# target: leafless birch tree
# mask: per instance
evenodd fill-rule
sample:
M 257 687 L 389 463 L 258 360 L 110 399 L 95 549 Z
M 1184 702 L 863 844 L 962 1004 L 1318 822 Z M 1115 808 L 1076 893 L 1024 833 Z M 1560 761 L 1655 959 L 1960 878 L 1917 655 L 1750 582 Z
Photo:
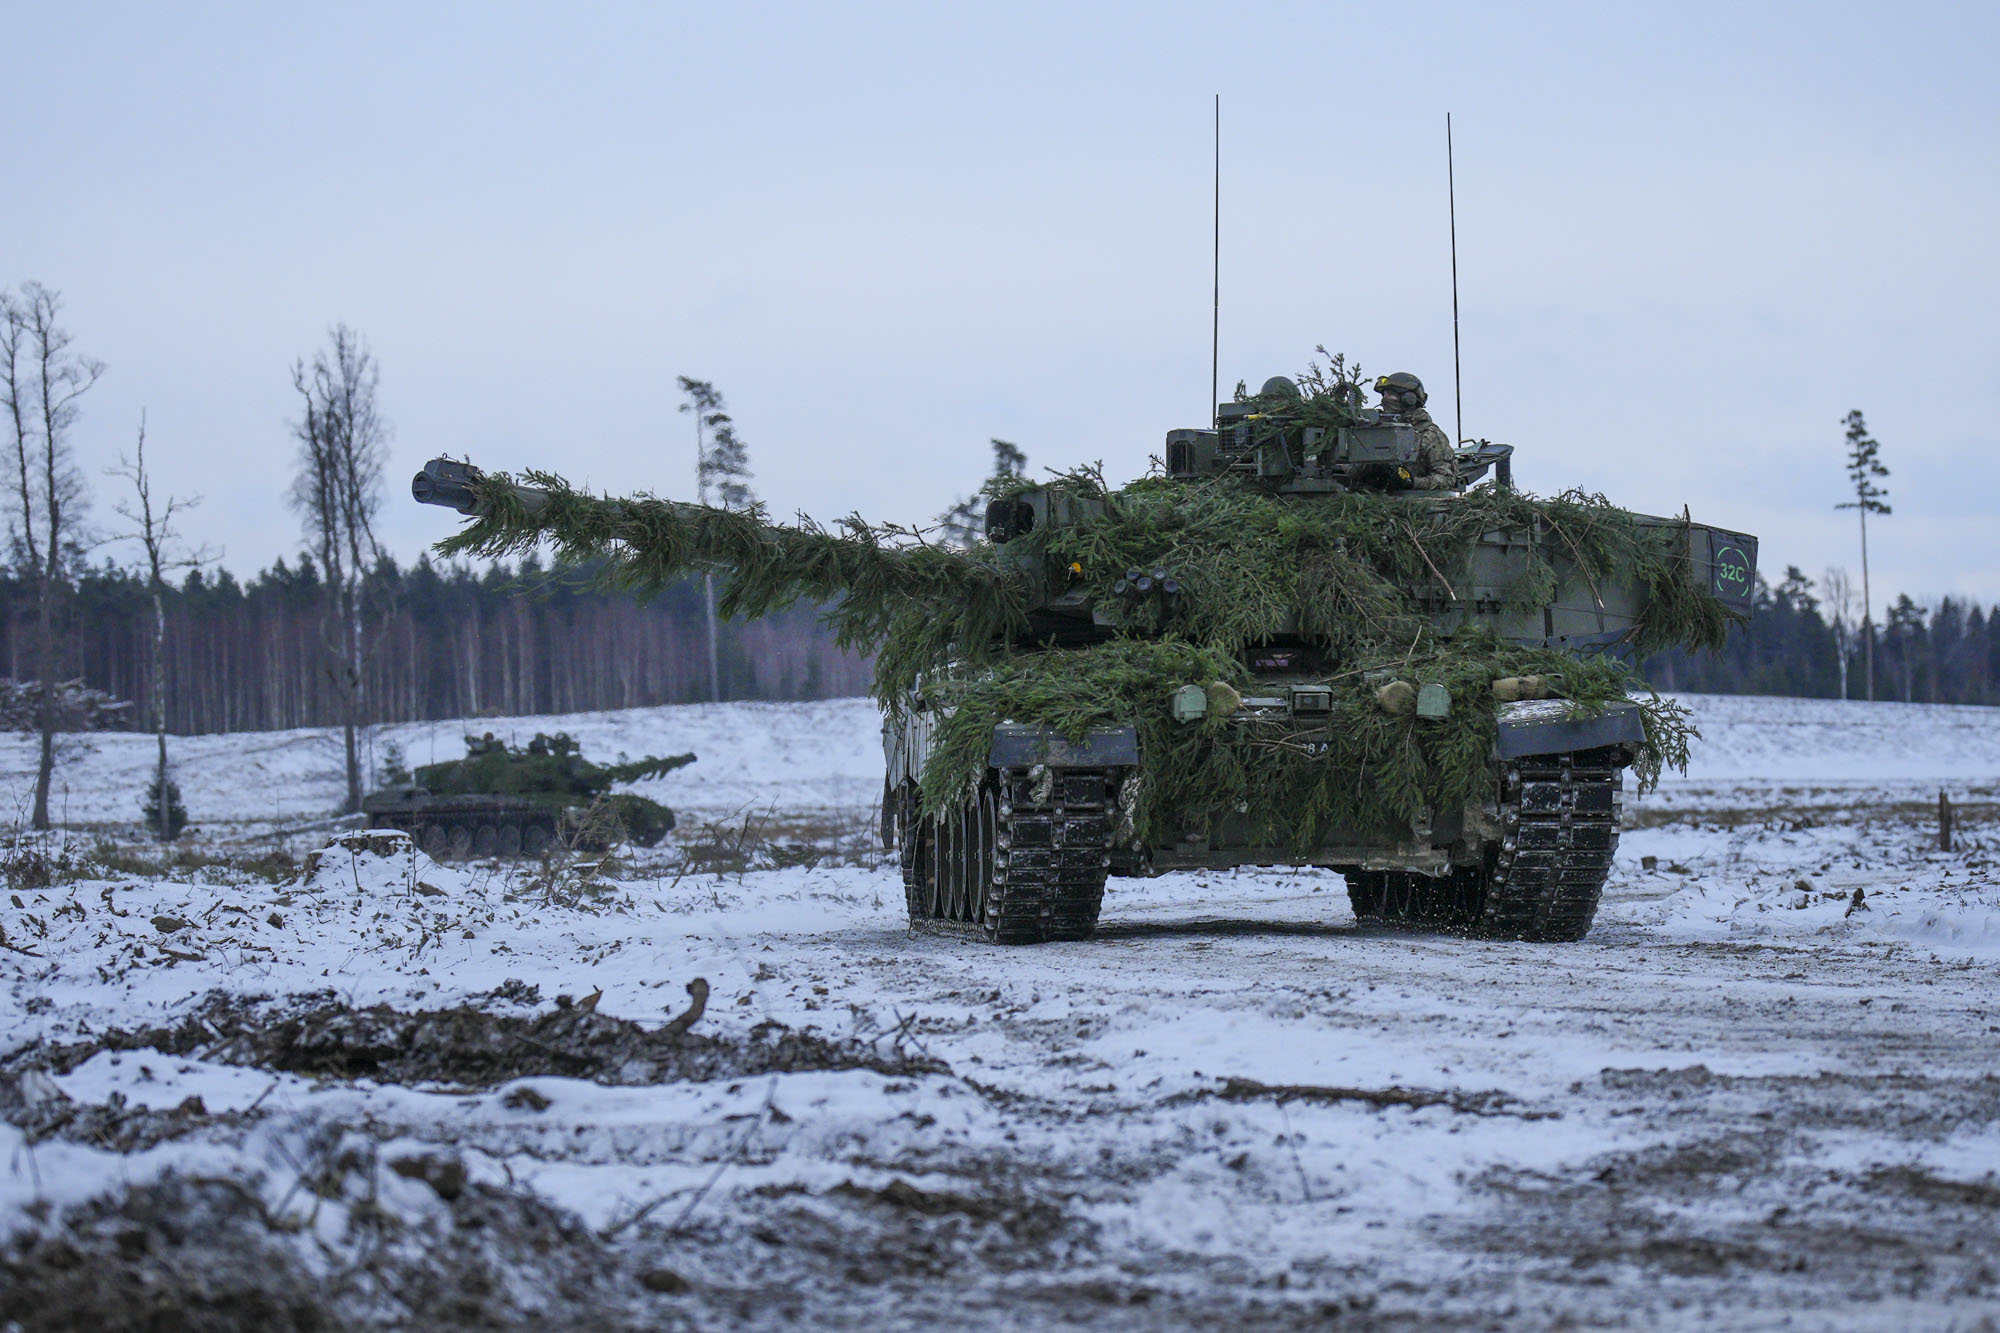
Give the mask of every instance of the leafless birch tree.
M 1833 636 L 1838 657 L 1838 673 L 1842 700 L 1849 699 L 1849 654 L 1855 625 L 1854 618 L 1856 599 L 1851 577 L 1845 567 L 1829 566 L 1823 575 L 1822 584 L 1828 624 Z
M 319 562 L 327 596 L 322 630 L 329 671 L 341 694 L 347 787 L 346 812 L 360 810 L 363 777 L 357 734 L 366 717 L 367 577 L 381 553 L 371 526 L 381 503 L 381 481 L 390 428 L 377 409 L 378 367 L 362 336 L 342 323 L 329 330 L 329 347 L 293 365 L 294 386 L 302 398 L 303 414 L 293 429 L 300 446 L 299 469 L 289 498 L 303 516 L 306 538 Z
M 71 334 L 60 325 L 61 294 L 29 281 L 15 294 L 0 293 L 0 404 L 13 437 L 11 501 L 20 561 L 28 573 L 35 602 L 33 657 L 41 690 L 37 722 L 39 741 L 32 827 L 50 828 L 49 800 L 55 761 L 55 737 L 61 720 L 56 687 L 61 659 L 61 600 L 69 585 L 65 565 L 76 543 L 75 529 L 84 505 L 83 479 L 74 465 L 70 434 L 79 413 L 78 401 L 102 376 L 104 364 L 73 351 Z
M 146 578 L 153 609 L 152 653 L 150 666 L 153 710 L 152 722 L 157 744 L 156 777 L 149 808 L 156 823 L 152 831 L 160 841 L 171 841 L 179 832 L 174 816 L 178 793 L 170 772 L 167 743 L 166 630 L 167 572 L 198 568 L 218 558 L 211 551 L 185 549 L 173 527 L 174 516 L 200 504 L 200 497 L 164 497 L 156 502 L 145 457 L 146 425 L 142 411 L 134 458 L 122 460 L 110 473 L 129 482 L 133 498 L 118 503 L 115 511 L 131 525 L 120 537 L 140 543 L 144 553 Z

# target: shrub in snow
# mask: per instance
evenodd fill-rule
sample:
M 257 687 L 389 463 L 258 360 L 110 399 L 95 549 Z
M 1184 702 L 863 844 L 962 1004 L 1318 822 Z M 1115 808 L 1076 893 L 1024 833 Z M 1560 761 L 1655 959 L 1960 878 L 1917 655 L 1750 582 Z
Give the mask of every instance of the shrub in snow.
M 170 778 L 163 779 L 157 774 L 147 786 L 143 808 L 144 817 L 148 830 L 161 841 L 172 841 L 180 836 L 189 821 L 177 782 Z

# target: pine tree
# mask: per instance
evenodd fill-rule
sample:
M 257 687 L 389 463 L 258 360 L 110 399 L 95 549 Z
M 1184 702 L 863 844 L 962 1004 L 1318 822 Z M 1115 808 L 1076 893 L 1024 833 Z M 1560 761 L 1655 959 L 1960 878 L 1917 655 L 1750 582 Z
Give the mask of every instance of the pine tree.
M 178 838 L 188 823 L 188 815 L 177 782 L 160 770 L 148 784 L 142 813 L 148 827 L 160 841 L 172 841 Z
M 708 505 L 712 486 L 720 508 L 746 510 L 756 503 L 747 481 L 752 475 L 745 446 L 736 433 L 724 399 L 712 382 L 678 375 L 679 387 L 687 399 L 677 410 L 693 417 L 696 430 L 696 473 L 698 502 Z M 703 572 L 711 701 L 721 700 L 720 657 L 713 572 Z
M 1870 511 L 1886 516 L 1892 511 L 1884 501 L 1888 493 L 1874 482 L 1891 474 L 1879 459 L 1879 443 L 1869 435 L 1862 412 L 1856 408 L 1844 418 L 1848 451 L 1846 470 L 1857 499 L 1837 505 L 1835 509 L 1857 509 L 1860 522 L 1863 581 L 1863 614 L 1862 625 L 1867 699 L 1874 700 L 1874 634 L 1869 584 L 1866 519 Z
M 1906 594 L 1901 594 L 1890 608 L 1885 627 L 1885 645 L 1890 649 L 1903 677 L 1904 702 L 1915 702 L 1915 690 L 1918 668 L 1926 653 L 1928 646 L 1925 609 Z

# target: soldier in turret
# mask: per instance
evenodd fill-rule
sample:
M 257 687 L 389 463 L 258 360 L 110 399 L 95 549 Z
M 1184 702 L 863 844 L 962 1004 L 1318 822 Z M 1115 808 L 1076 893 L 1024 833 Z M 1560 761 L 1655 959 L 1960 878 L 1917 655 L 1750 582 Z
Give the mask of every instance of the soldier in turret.
M 1456 454 L 1449 439 L 1425 409 L 1427 395 L 1419 378 L 1409 372 L 1398 372 L 1378 378 L 1375 384 L 1382 411 L 1400 418 L 1416 428 L 1419 436 L 1418 460 L 1408 469 L 1412 488 L 1426 490 L 1456 490 L 1459 486 Z

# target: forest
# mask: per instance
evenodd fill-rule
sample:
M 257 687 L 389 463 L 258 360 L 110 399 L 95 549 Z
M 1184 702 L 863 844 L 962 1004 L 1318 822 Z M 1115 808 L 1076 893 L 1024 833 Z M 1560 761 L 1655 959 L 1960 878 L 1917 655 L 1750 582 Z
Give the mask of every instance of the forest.
M 1989 612 L 1969 600 L 1944 595 L 1928 606 L 1903 593 L 1895 597 L 1873 635 L 1873 690 L 1868 689 L 1867 638 L 1851 616 L 1829 614 L 1812 581 L 1793 566 L 1775 588 L 1759 577 L 1751 623 L 1731 630 L 1725 649 L 1715 655 L 1662 654 L 1645 662 L 1643 675 L 1662 690 L 1958 704 L 2000 705 L 2000 607 Z
M 647 604 L 601 586 L 590 569 L 555 571 L 536 564 L 441 565 L 424 556 L 405 570 L 385 556 L 370 570 L 364 603 L 374 609 L 361 693 L 363 723 L 581 711 L 691 702 L 710 698 L 703 590 L 698 580 L 678 583 Z M 240 581 L 227 570 L 190 572 L 164 595 L 168 731 L 181 734 L 335 725 L 342 720 L 346 690 L 329 670 L 322 579 L 310 554 Z M 1847 659 L 1846 697 L 1866 698 L 1865 653 L 1858 629 L 1826 614 L 1813 582 L 1793 567 L 1775 588 L 1760 580 L 1752 623 L 1735 629 L 1719 654 L 1662 653 L 1643 664 L 1645 677 L 1662 690 L 1842 698 L 1842 657 Z M 1926 607 L 1905 594 L 1894 599 L 1875 638 L 1876 699 L 1968 704 L 2000 704 L 2000 615 L 1951 596 Z M 142 574 L 106 565 L 77 577 L 63 603 L 71 628 L 65 676 L 135 706 L 116 714 L 112 725 L 149 727 L 154 699 L 148 660 L 154 628 L 151 596 Z M 872 664 L 840 649 L 809 607 L 717 628 L 720 694 L 731 699 L 800 700 L 865 693 Z M 0 571 L 0 678 L 33 679 L 35 597 L 21 571 Z
M 537 565 L 439 566 L 425 556 L 406 570 L 384 556 L 370 570 L 363 593 L 369 624 L 361 667 L 361 723 L 598 710 L 694 701 L 711 697 L 701 583 L 679 584 L 648 604 L 599 588 L 590 570 L 552 572 Z M 334 725 L 344 720 L 348 696 L 344 681 L 330 669 L 324 581 L 311 555 L 303 555 L 240 582 L 227 571 L 192 571 L 165 592 L 166 727 L 179 734 Z M 137 705 L 116 715 L 124 726 L 152 726 L 154 606 L 145 576 L 106 565 L 77 578 L 62 603 L 69 624 L 63 676 Z M 839 649 L 808 607 L 750 622 L 717 624 L 720 694 L 733 699 L 809 699 L 864 693 L 871 664 Z M 0 574 L 0 677 L 34 678 L 35 589 L 18 571 Z

